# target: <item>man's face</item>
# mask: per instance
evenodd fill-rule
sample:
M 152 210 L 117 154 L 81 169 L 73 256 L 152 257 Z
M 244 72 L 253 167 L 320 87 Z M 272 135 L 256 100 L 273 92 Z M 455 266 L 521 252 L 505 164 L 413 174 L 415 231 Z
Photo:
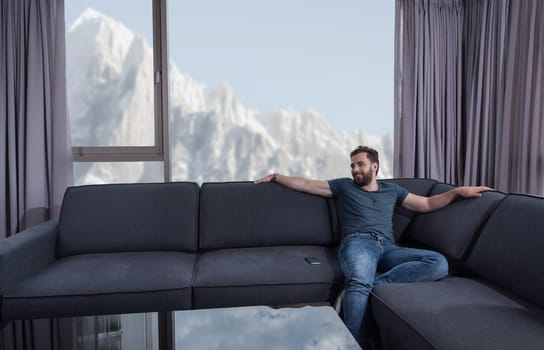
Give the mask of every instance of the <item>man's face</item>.
M 362 152 L 355 155 L 351 158 L 351 172 L 355 183 L 359 186 L 365 186 L 371 183 L 374 178 L 376 170 L 378 166 L 377 163 L 373 163 L 369 160 L 366 152 Z

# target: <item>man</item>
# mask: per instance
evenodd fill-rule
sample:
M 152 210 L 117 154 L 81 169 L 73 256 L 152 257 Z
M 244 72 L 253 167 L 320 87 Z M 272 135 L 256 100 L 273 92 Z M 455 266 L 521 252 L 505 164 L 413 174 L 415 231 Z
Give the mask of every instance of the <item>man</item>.
M 345 295 L 343 303 L 344 323 L 360 343 L 360 330 L 369 294 L 373 286 L 384 283 L 395 283 L 440 280 L 448 274 L 448 263 L 444 256 L 436 252 L 396 246 L 394 241 L 392 220 L 395 204 L 416 212 L 428 212 L 445 207 L 458 197 L 480 197 L 481 193 L 492 189 L 484 186 L 474 187 L 457 187 L 447 192 L 430 197 L 425 197 L 410 193 L 397 184 L 377 181 L 379 166 L 378 152 L 370 147 L 359 146 L 350 153 L 352 179 L 344 178 L 325 181 L 275 174 L 266 175 L 255 183 L 275 182 L 292 189 L 329 198 L 333 197 L 336 201 L 339 209 L 343 237 L 338 252 L 338 261 L 345 278 Z M 384 272 L 375 278 L 377 271 Z

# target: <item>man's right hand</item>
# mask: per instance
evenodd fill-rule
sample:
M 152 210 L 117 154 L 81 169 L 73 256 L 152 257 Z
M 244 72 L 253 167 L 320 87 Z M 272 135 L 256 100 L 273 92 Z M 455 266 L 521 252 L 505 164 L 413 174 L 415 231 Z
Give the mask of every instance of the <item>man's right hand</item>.
M 329 198 L 332 196 L 332 193 L 329 185 L 327 181 L 321 180 L 313 180 L 300 177 L 281 175 L 276 173 L 267 175 L 255 181 L 256 184 L 271 182 L 275 174 L 275 182 L 294 190 Z
M 255 180 L 255 183 L 258 184 L 262 183 L 271 182 L 275 174 L 277 179 L 278 174 L 276 173 L 272 173 L 274 174 L 269 174 L 259 179 Z

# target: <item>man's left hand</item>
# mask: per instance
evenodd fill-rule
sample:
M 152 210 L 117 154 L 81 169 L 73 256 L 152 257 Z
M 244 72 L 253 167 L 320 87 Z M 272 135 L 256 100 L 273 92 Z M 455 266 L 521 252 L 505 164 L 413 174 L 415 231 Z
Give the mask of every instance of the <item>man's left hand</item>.
M 463 186 L 456 188 L 456 190 L 457 194 L 462 197 L 467 198 L 480 197 L 482 194 L 482 192 L 489 191 L 493 191 L 493 188 L 492 188 L 485 186 Z

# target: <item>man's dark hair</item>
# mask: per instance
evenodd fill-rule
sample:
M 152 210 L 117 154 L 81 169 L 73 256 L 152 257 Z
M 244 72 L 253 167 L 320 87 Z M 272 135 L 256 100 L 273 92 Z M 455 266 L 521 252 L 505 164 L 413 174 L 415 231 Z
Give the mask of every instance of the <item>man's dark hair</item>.
M 376 172 L 377 173 L 379 169 L 379 160 L 378 151 L 373 148 L 366 146 L 358 145 L 350 154 L 350 158 L 357 154 L 362 153 L 362 152 L 367 153 L 367 157 L 372 163 L 376 163 L 378 164 L 378 168 Z

